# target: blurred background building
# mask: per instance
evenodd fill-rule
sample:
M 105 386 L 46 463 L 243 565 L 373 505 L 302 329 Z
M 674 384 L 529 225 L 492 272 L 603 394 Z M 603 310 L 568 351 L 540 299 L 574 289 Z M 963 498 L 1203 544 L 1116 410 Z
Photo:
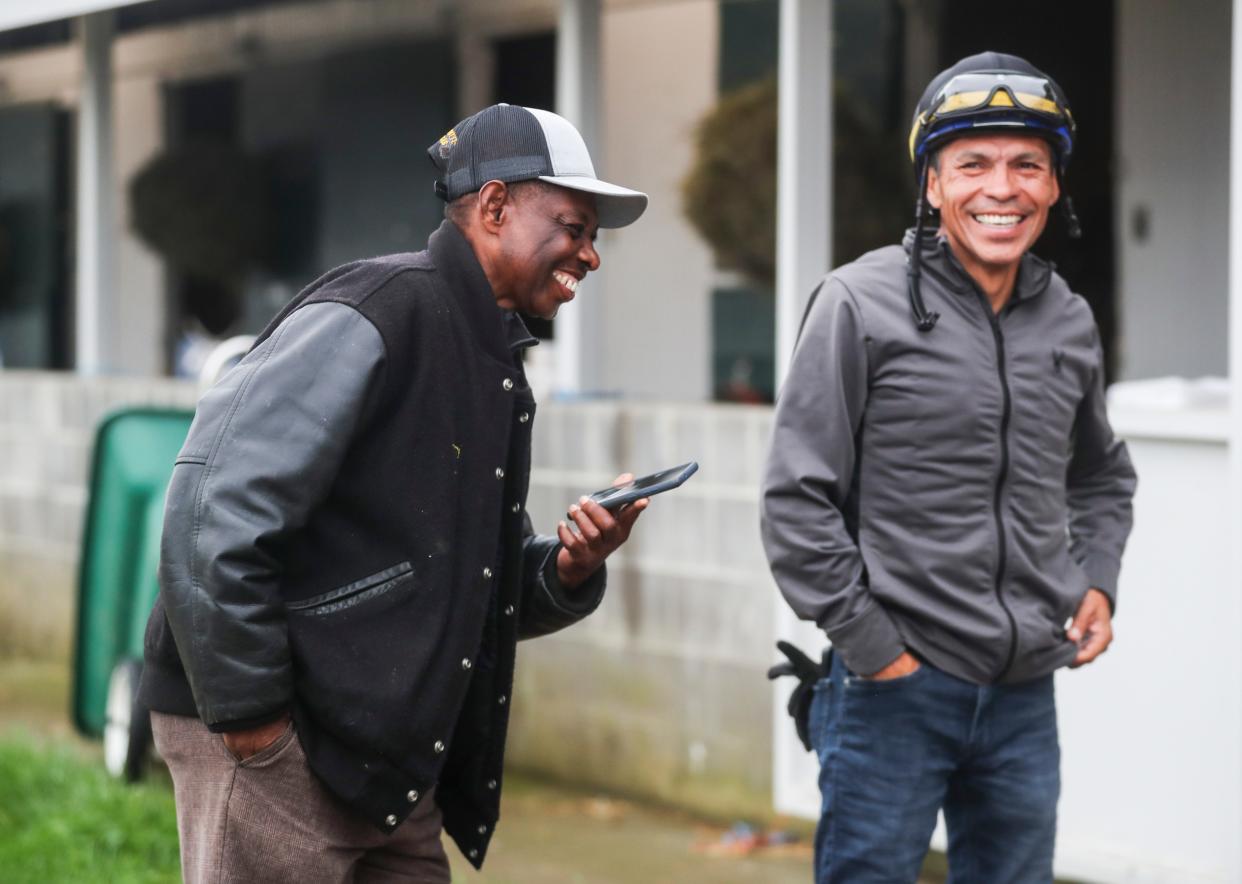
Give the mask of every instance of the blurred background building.
M 542 360 L 576 362 L 578 377 L 555 373 L 552 388 L 685 400 L 772 398 L 775 360 L 775 226 L 757 207 L 775 206 L 778 0 L 559 3 L 555 0 L 164 0 L 124 2 L 8 2 L 0 19 L 0 284 L 0 342 L 6 366 L 146 376 L 185 372 L 196 340 L 258 331 L 281 304 L 320 271 L 360 256 L 418 248 L 441 218 L 422 148 L 461 117 L 494 100 L 559 108 L 584 129 L 606 174 L 650 191 L 654 203 L 643 225 L 603 236 L 605 267 L 595 288 L 592 344 L 566 355 L 554 328 Z M 930 76 L 948 61 L 988 44 L 1031 55 L 1063 80 L 1083 129 L 1071 183 L 1088 238 L 1072 247 L 1055 225 L 1042 248 L 1094 303 L 1118 377 L 1225 372 L 1225 329 L 1224 278 L 1227 154 L 1228 3 L 1201 1 L 1193 33 L 1171 34 L 1155 3 L 1096 3 L 1033 21 L 1003 21 L 990 3 L 835 0 L 831 111 L 833 115 L 832 261 L 839 264 L 888 241 L 909 222 L 913 182 L 902 150 L 914 101 Z M 1181 101 L 1153 115 L 1149 103 L 1175 76 L 1197 84 L 1195 107 Z M 1200 173 L 1198 189 L 1166 186 L 1151 173 L 1174 156 Z M 662 358 L 635 359 L 624 341 L 641 328 Z M 1166 295 L 1171 289 L 1205 293 L 1193 311 Z M 558 63 L 577 72 L 558 94 Z M 98 246 L 81 255 L 89 221 Z M 50 18 L 100 8 L 85 18 Z M 1181 153 L 1191 131 L 1195 154 Z
M 643 471 L 697 457 L 704 469 L 686 488 L 658 503 L 616 566 L 609 600 L 598 616 L 565 635 L 524 650 L 521 691 L 539 697 L 537 720 L 516 706 L 515 762 L 543 772 L 730 814 L 772 799 L 789 812 L 813 812 L 813 775 L 763 677 L 774 635 L 794 631 L 775 596 L 757 540 L 757 490 L 774 393 L 807 294 L 826 269 L 896 239 L 912 219 L 913 183 L 905 147 L 912 107 L 930 76 L 961 56 L 987 48 L 1022 54 L 1058 78 L 1072 100 L 1081 142 L 1068 179 L 1086 235 L 1072 243 L 1055 217 L 1039 248 L 1096 310 L 1115 387 L 1114 419 L 1133 447 L 1142 478 L 1138 527 L 1123 576 L 1118 648 L 1097 668 L 1062 679 L 1066 780 L 1059 870 L 1089 879 L 1163 881 L 1242 880 L 1242 605 L 1242 419 L 1223 379 L 1241 371 L 1242 138 L 1237 131 L 1238 10 L 1232 0 L 1054 0 L 1023 10 L 979 0 L 9 0 L 0 8 L 0 435 L 0 652 L 65 653 L 91 430 L 108 408 L 138 402 L 193 404 L 192 378 L 213 341 L 257 331 L 298 289 L 332 266 L 362 256 L 419 249 L 441 218 L 424 149 L 460 118 L 495 100 L 556 109 L 580 126 L 602 176 L 651 193 L 651 209 L 637 226 L 600 234 L 603 268 L 554 323 L 541 323 L 529 373 L 554 406 L 540 413 L 531 509 L 546 520 L 623 468 Z

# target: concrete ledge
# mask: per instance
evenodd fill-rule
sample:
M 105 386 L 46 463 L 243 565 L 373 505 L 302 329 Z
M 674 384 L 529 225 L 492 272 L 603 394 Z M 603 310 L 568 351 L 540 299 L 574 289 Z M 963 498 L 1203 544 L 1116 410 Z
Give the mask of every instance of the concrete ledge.
M 60 659 L 68 655 L 73 633 L 77 573 L 91 453 L 96 426 L 111 411 L 128 406 L 192 407 L 198 395 L 195 385 L 186 381 L 132 378 L 83 378 L 67 373 L 0 371 L 0 656 L 26 655 L 38 659 Z
M 510 758 L 514 766 L 556 778 L 666 802 L 724 818 L 766 816 L 771 808 L 771 691 L 763 674 L 772 657 L 774 593 L 758 537 L 758 483 L 772 417 L 768 408 L 608 401 L 541 405 L 536 419 L 529 507 L 536 529 L 549 534 L 578 496 L 605 486 L 620 472 L 647 472 L 694 458 L 701 469 L 684 487 L 654 500 L 626 547 L 610 562 L 610 590 L 597 614 L 565 632 L 520 647 Z M 193 406 L 197 392 L 192 384 L 177 381 L 92 378 L 50 373 L 0 372 L 0 654 L 64 659 L 72 639 L 80 536 L 91 444 L 98 421 L 112 409 L 130 405 Z
M 634 649 L 600 647 L 568 639 L 559 637 L 526 643 L 520 649 L 509 754 L 511 765 L 541 775 L 629 795 L 641 795 L 724 819 L 767 813 L 771 805 L 769 693 L 761 668 L 683 658 Z

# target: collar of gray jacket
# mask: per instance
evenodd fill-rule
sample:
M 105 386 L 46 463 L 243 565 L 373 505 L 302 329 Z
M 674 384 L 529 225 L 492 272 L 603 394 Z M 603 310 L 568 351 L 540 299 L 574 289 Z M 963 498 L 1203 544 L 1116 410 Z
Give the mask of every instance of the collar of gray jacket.
M 952 252 L 946 237 L 925 234 L 922 239 L 921 266 L 935 274 L 941 283 L 958 294 L 966 294 L 974 291 L 974 283 L 965 269 Z M 1039 296 L 1047 289 L 1056 265 L 1028 251 L 1022 257 L 1012 301 L 1020 301 Z M 908 228 L 903 237 L 901 245 L 909 256 L 914 240 L 914 228 Z

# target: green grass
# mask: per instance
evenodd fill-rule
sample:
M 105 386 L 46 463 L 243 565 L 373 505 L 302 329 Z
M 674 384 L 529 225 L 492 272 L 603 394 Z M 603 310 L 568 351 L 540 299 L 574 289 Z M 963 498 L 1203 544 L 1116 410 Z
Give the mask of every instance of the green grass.
M 87 760 L 67 746 L 44 745 L 39 739 L 18 733 L 0 734 L 0 877 L 13 884 L 55 881 L 175 882 L 179 880 L 178 844 L 173 797 L 166 781 L 158 780 L 132 788 L 110 778 L 97 760 Z

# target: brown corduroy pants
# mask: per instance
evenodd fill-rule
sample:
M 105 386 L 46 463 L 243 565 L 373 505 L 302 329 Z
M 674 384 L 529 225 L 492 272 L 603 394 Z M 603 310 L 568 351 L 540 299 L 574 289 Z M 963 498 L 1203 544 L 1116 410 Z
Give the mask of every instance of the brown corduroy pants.
M 186 884 L 221 884 L 225 882 L 415 882 L 419 884 L 450 884 L 450 870 L 440 841 L 442 821 L 433 793 L 426 796 L 411 816 L 390 835 L 385 835 L 338 802 L 312 774 L 292 724 L 271 746 L 241 762 L 227 750 L 220 736 L 209 731 L 198 718 L 151 713 L 154 744 L 170 770 L 174 785 L 183 877 Z

